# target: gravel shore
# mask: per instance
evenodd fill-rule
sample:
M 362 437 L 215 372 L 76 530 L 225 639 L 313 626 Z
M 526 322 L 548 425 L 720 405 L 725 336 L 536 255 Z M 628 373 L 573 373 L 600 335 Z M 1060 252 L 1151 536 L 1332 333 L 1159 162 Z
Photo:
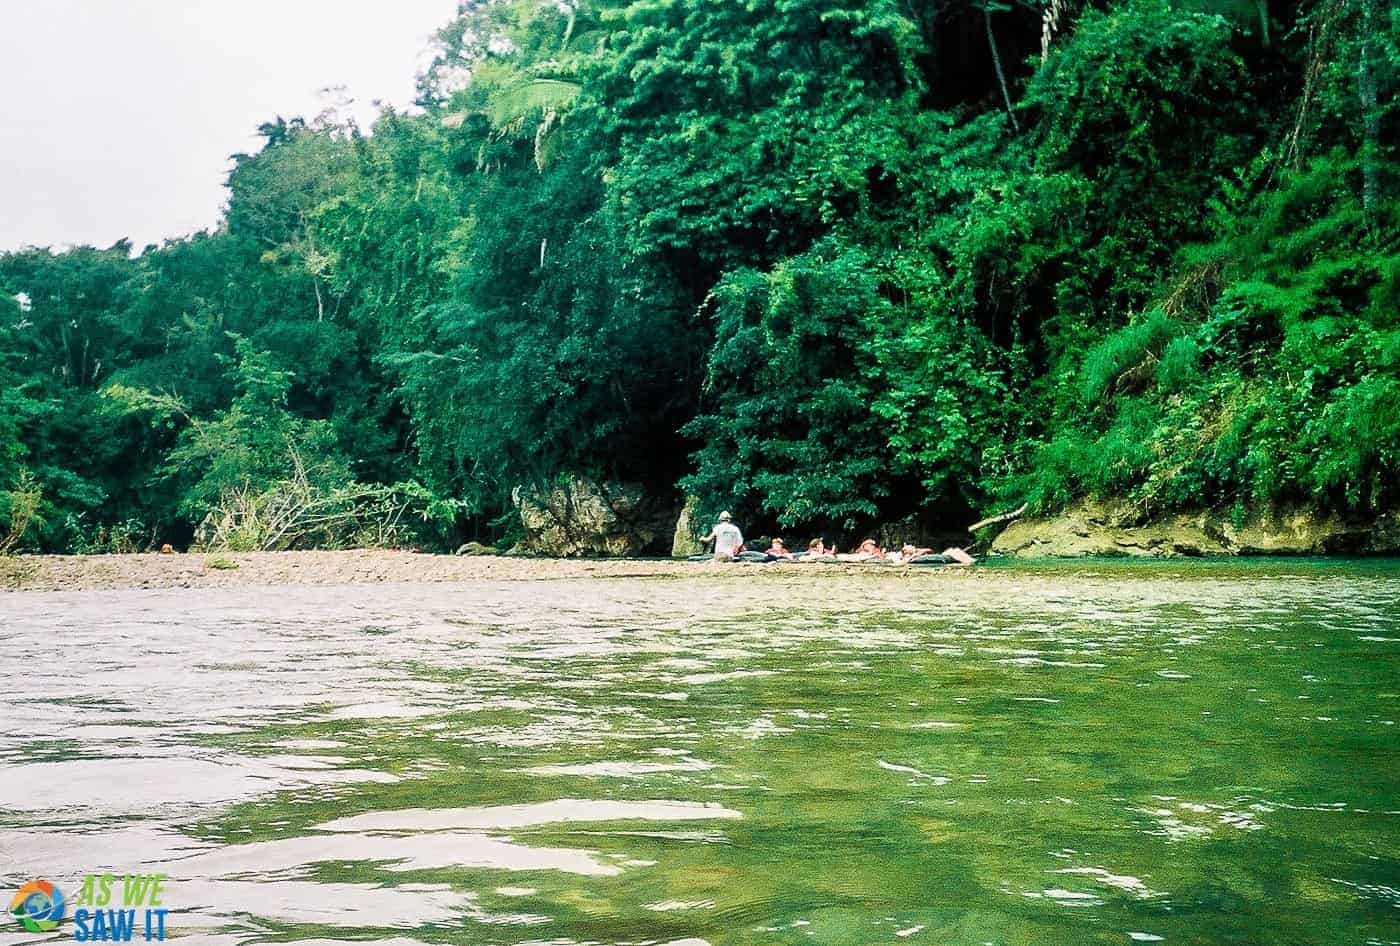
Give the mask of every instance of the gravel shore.
M 647 578 L 754 577 L 811 575 L 827 570 L 823 565 L 784 564 L 755 566 L 652 559 L 543 559 L 494 556 L 456 556 L 381 550 L 61 556 L 22 556 L 0 559 L 0 591 L 75 591 L 144 588 L 199 588 L 294 585 L 333 585 L 424 582 L 519 581 L 587 578 Z M 857 567 L 843 570 L 887 574 L 911 571 L 902 567 Z M 933 569 L 945 573 L 969 571 L 965 569 Z
M 624 577 L 695 575 L 717 566 L 660 560 L 554 560 L 488 556 L 455 556 L 384 550 L 340 551 L 99 555 L 81 556 L 24 556 L 0 560 L 0 590 L 65 591 L 135 588 L 200 588 L 269 585 L 330 585 L 387 582 L 455 582 L 479 580 L 534 580 L 551 578 Z

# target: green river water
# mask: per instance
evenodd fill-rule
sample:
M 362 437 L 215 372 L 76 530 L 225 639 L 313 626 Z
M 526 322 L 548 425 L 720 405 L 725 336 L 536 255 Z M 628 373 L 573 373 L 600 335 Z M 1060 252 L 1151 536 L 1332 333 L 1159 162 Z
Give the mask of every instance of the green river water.
M 71 941 L 73 903 L 88 872 L 166 872 L 172 939 L 225 946 L 259 943 L 864 944 L 1396 943 L 1400 937 L 1400 569 L 1394 563 L 1001 566 L 958 572 L 739 571 L 686 579 L 594 579 L 442 585 L 0 595 L 0 882 L 6 901 L 29 878 L 51 879 L 70 900 L 58 941 Z M 38 941 L 4 915 L 0 913 L 0 944 Z

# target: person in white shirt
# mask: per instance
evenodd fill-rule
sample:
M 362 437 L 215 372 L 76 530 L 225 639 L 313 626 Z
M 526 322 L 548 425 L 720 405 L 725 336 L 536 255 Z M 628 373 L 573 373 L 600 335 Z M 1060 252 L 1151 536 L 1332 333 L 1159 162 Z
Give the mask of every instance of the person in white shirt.
M 714 541 L 714 558 L 718 561 L 731 561 L 743 548 L 743 537 L 738 527 L 733 524 L 731 515 L 727 510 L 720 513 L 716 524 L 705 538 L 705 542 Z

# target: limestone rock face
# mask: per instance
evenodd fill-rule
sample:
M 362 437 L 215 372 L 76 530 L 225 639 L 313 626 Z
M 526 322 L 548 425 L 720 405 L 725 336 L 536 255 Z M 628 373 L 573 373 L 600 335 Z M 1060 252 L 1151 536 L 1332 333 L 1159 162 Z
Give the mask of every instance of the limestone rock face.
M 1021 520 L 1011 524 L 993 541 L 992 554 L 1022 557 L 1166 557 L 1228 554 L 1228 550 L 1210 532 L 1200 517 L 1176 516 L 1143 524 L 1134 524 L 1121 518 L 1112 510 L 1096 506 L 1083 506 L 1053 518 Z
M 1265 517 L 1237 526 L 1225 516 L 1210 513 L 1180 514 L 1146 521 L 1128 504 L 1083 503 L 1053 517 L 1018 520 L 1010 525 L 992 542 L 992 554 L 1013 557 L 1052 557 L 1129 556 L 1168 557 L 1221 555 L 1278 555 L 1381 554 L 1400 551 L 1400 516 L 1384 516 L 1372 522 L 1350 523 L 1333 516 L 1323 516 L 1301 509 Z
M 1380 517 L 1371 531 L 1366 547 L 1363 551 L 1372 554 L 1380 554 L 1391 555 L 1400 554 L 1400 511 Z
M 1301 555 L 1354 553 L 1365 549 L 1371 529 L 1363 526 L 1351 526 L 1334 517 L 1323 518 L 1304 512 L 1292 512 L 1251 521 L 1238 528 L 1231 523 L 1222 523 L 1221 529 L 1226 541 L 1240 555 Z
M 701 537 L 709 530 L 702 530 L 698 517 L 698 497 L 687 496 L 683 506 L 677 518 L 673 534 L 671 553 L 673 558 L 683 558 L 703 553 L 708 549 Z
M 514 552 L 555 557 L 570 557 L 586 555 L 633 556 L 656 551 L 670 529 L 671 510 L 647 497 L 641 488 L 632 484 L 599 483 L 575 475 L 561 479 L 551 490 L 543 491 L 517 487 L 512 493 L 512 500 L 518 512 L 525 537 Z

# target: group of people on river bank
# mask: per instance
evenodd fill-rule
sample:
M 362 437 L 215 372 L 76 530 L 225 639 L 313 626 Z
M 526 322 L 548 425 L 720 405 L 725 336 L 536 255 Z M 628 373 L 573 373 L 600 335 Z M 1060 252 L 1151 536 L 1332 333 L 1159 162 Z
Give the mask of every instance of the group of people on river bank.
M 807 562 L 826 561 L 861 563 L 926 564 L 973 564 L 975 558 L 961 548 L 949 548 L 937 554 L 932 549 L 905 544 L 898 549 L 885 550 L 872 538 L 865 539 L 849 553 L 841 553 L 835 545 L 828 546 L 822 537 L 812 538 L 805 551 L 795 552 L 789 549 L 782 538 L 774 538 L 766 551 L 746 550 L 742 533 L 732 520 L 728 511 L 719 513 L 718 520 L 704 540 L 714 545 L 712 558 L 717 561 L 760 561 L 764 562 L 787 561 Z

